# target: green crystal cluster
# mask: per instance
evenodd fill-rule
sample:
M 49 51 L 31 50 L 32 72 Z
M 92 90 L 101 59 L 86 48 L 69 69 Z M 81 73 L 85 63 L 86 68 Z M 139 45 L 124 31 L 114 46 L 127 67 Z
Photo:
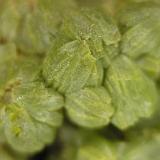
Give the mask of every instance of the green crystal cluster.
M 0 160 L 28 160 L 32 156 L 43 151 L 44 147 L 51 146 L 48 152 L 43 158 L 45 160 L 153 160 L 151 159 L 160 160 L 160 126 L 159 122 L 160 114 L 159 103 L 160 89 L 160 0 L 92 0 L 0 0 L 0 114 Z

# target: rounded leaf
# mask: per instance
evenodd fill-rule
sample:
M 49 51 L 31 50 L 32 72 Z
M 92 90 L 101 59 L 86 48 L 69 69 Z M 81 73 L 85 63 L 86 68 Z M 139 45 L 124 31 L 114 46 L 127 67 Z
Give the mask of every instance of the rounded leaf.
M 85 88 L 79 91 L 71 93 L 66 95 L 66 101 L 65 105 L 68 115 L 73 122 L 81 126 L 91 128 L 99 128 L 106 125 L 110 122 L 111 116 L 113 115 L 114 109 L 111 103 L 111 98 L 105 88 L 101 87 L 96 87 L 98 88 Z
M 152 114 L 156 109 L 157 99 L 158 97 L 156 87 L 153 81 L 148 78 L 138 67 L 137 65 L 128 58 L 124 56 L 118 56 L 114 61 L 106 72 L 105 85 L 108 89 L 112 99 L 113 105 L 115 106 L 116 110 L 116 111 L 112 119 L 112 123 L 121 129 L 125 129 L 130 126 L 134 124 L 136 122 L 141 118 L 146 118 L 151 116 Z
M 79 12 L 74 12 L 70 15 L 72 16 L 67 16 L 62 26 L 62 31 L 65 35 L 66 36 L 73 40 L 76 39 L 81 40 L 85 40 L 89 46 L 90 49 L 92 53 L 95 58 L 100 58 L 104 56 L 104 51 L 103 53 L 104 47 L 105 46 L 107 46 L 118 43 L 120 39 L 120 34 L 118 28 L 112 19 L 107 15 L 103 15 L 102 13 L 95 10 L 85 9 L 84 9 Z
M 92 56 L 87 44 L 83 41 L 81 42 L 77 40 L 65 44 L 60 47 L 59 48 L 59 44 L 53 46 L 50 51 L 44 63 L 43 68 L 43 75 L 48 84 L 52 84 L 54 88 L 63 93 L 76 91 L 82 88 L 86 84 L 89 77 L 92 72 L 93 68 L 96 63 L 95 58 Z
M 49 126 L 45 124 L 37 122 L 26 112 L 23 108 L 13 104 L 14 105 L 8 105 L 5 110 L 5 114 L 3 120 L 4 126 L 4 130 L 7 141 L 13 149 L 19 152 L 26 153 L 32 153 L 42 150 L 45 145 L 49 143 L 54 139 L 55 135 L 56 129 Z M 49 137 L 49 141 L 48 139 Z
M 123 53 L 131 57 L 132 58 L 137 58 L 144 54 L 151 52 L 151 51 L 159 45 L 160 33 L 159 35 L 160 27 L 160 21 L 150 18 L 132 27 L 127 31 L 125 33 L 122 38 L 121 47 L 122 53 Z
M 16 87 L 16 88 L 13 89 L 12 94 L 12 103 L 14 103 L 22 107 L 35 119 L 40 122 L 45 123 L 54 127 L 60 126 L 62 122 L 62 116 L 59 110 L 63 107 L 64 103 L 63 97 L 59 94 L 51 89 L 47 89 L 42 83 L 37 82 L 33 82 L 31 83 L 26 83 Z

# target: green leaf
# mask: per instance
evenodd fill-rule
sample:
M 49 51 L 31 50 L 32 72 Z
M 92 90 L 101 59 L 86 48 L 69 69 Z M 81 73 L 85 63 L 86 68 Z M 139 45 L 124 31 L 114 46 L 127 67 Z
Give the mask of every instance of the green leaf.
M 31 118 L 23 108 L 15 105 L 9 105 L 11 106 L 7 106 L 6 113 L 4 117 L 4 128 L 6 137 L 9 144 L 16 150 L 23 152 L 32 152 L 37 151 L 43 147 L 42 142 L 37 140 L 37 132 L 38 132 L 34 123 Z
M 51 90 L 47 90 L 41 83 L 32 82 L 34 83 L 23 84 L 13 88 L 9 96 L 8 95 L 8 101 L 4 101 L 4 105 L 1 110 L 3 126 L 5 134 L 7 141 L 11 146 L 15 150 L 24 153 L 33 153 L 41 150 L 46 145 L 50 143 L 54 140 L 56 132 L 56 128 L 62 124 L 62 116 L 59 111 L 63 105 L 63 98 L 57 93 Z M 5 98 L 6 94 L 2 97 L 6 100 L 7 98 Z
M 15 63 L 17 73 L 14 78 L 14 82 L 16 80 L 22 83 L 36 81 L 34 80 L 41 79 L 40 73 L 42 68 L 41 64 L 43 59 L 32 56 L 28 56 L 28 57 L 26 56 L 22 57 L 24 56 L 19 56 L 15 62 L 16 64 Z
M 113 115 L 114 109 L 111 103 L 111 98 L 107 92 L 103 87 L 99 87 L 95 88 L 85 88 L 79 91 L 72 93 L 66 95 L 66 101 L 65 105 L 68 115 L 73 122 L 81 126 L 91 128 L 98 128 L 102 127 L 106 125 L 110 122 L 111 116 Z
M 156 109 L 157 99 L 157 92 L 156 87 L 153 81 L 148 78 L 138 67 L 137 65 L 128 58 L 124 56 L 119 56 L 113 62 L 106 73 L 105 85 L 108 89 L 112 99 L 113 105 L 115 106 L 116 110 L 116 111 L 112 119 L 112 123 L 121 129 L 125 129 L 130 126 L 135 124 L 141 118 L 145 118 L 150 117 L 155 110 Z
M 51 48 L 50 52 L 44 63 L 43 70 L 43 75 L 46 80 L 48 84 L 52 84 L 54 88 L 56 88 L 61 92 L 71 92 L 76 91 L 84 87 L 89 77 L 92 72 L 93 68 L 96 64 L 95 58 L 92 56 L 87 44 L 83 41 L 81 42 L 77 40 L 65 44 L 60 47 L 60 48 L 55 45 Z
M 73 12 L 71 15 L 71 16 L 66 17 L 66 18 L 62 26 L 62 32 L 64 32 L 65 36 L 66 36 L 73 40 L 77 39 L 80 40 L 85 40 L 89 46 L 90 49 L 92 53 L 95 58 L 100 58 L 104 56 L 104 52 L 103 51 L 105 46 L 107 46 L 118 43 L 120 39 L 120 34 L 116 25 L 112 19 L 108 15 L 104 15 L 100 12 L 94 10 L 84 9 L 79 12 Z
M 32 13 L 30 13 L 26 15 L 21 23 L 17 33 L 17 36 L 15 41 L 18 48 L 21 52 L 28 54 L 44 54 L 47 50 L 49 47 L 51 39 L 51 35 L 47 32 L 47 29 L 44 23 L 45 23 L 45 20 L 43 16 L 42 18 L 42 13 L 39 11 L 35 11 Z
M 159 20 L 160 8 L 160 6 L 156 4 L 153 2 L 144 2 L 140 3 L 129 3 L 118 12 L 118 18 L 117 18 L 119 22 L 122 26 L 123 27 L 125 26 L 126 28 L 124 29 L 128 29 L 129 27 L 133 27 L 138 24 L 148 19 L 153 18 Z
M 72 3 L 72 0 L 66 0 L 69 2 L 68 3 L 63 0 L 59 1 L 53 0 L 44 0 L 46 1 L 41 0 L 34 4 L 32 11 L 31 9 L 22 16 L 21 22 L 19 26 L 18 31 L 15 42 L 21 52 L 28 54 L 44 54 L 47 52 L 51 45 L 58 28 L 62 20 L 63 14 L 67 13 L 68 9 L 69 10 L 68 6 L 71 9 L 75 7 Z M 63 10 L 63 12 L 60 11 Z
M 145 119 L 138 122 L 140 123 L 138 123 L 134 126 L 129 129 L 125 132 L 125 136 L 128 140 L 132 141 L 134 139 L 138 140 L 136 141 L 142 140 L 142 136 L 144 140 L 145 141 L 147 141 L 155 137 L 160 137 L 160 127 L 159 123 L 160 113 L 160 109 L 158 106 L 156 110 L 156 111 L 153 116 L 148 119 Z M 139 136 L 140 134 L 141 136 Z
M 41 69 L 40 64 L 42 63 L 42 59 L 31 56 L 22 56 L 22 55 L 17 53 L 16 47 L 15 44 L 11 43 L 6 43 L 8 44 L 0 45 L 0 90 L 1 90 L 0 92 L 6 89 L 10 89 L 11 87 L 17 83 L 23 83 L 28 81 L 32 81 L 36 79 L 38 79 L 39 73 Z
M 122 38 L 121 48 L 122 52 L 123 53 L 131 57 L 131 58 L 135 58 L 139 57 L 144 54 L 150 52 L 159 45 L 160 34 L 159 33 L 160 21 L 157 20 L 153 18 L 150 18 L 134 26 L 127 31 L 125 33 Z
M 30 115 L 38 121 L 53 126 L 51 127 L 56 127 L 62 124 L 62 116 L 59 112 L 55 112 L 63 107 L 63 97 L 56 92 L 51 89 L 46 89 L 42 83 L 37 83 L 39 82 L 35 83 L 23 84 L 21 86 L 17 87 L 13 90 L 12 97 L 12 102 L 26 109 Z

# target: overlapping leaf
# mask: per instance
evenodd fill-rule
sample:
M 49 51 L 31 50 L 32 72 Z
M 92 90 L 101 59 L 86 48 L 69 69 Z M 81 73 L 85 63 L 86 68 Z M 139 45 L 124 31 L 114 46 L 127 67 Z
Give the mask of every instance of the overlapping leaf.
M 53 84 L 54 88 L 56 88 L 61 92 L 69 92 L 76 91 L 80 89 L 85 85 L 93 70 L 96 63 L 95 59 L 92 55 L 85 41 L 80 41 L 76 40 L 65 44 L 60 47 L 58 49 L 56 45 L 55 45 L 51 48 L 50 53 L 46 59 L 45 61 L 43 70 L 43 74 L 48 84 Z
M 120 35 L 117 27 L 112 18 L 111 18 L 107 15 L 103 15 L 101 12 L 85 9 L 80 12 L 73 12 L 71 16 L 67 17 L 64 21 L 64 23 L 62 27 L 62 31 L 64 32 L 66 36 L 72 39 L 85 40 L 88 44 L 91 51 L 95 58 L 100 58 L 104 56 L 104 48 L 110 45 L 118 43 L 120 39 Z
M 74 5 L 74 1 L 72 4 L 72 0 L 69 0 L 66 2 L 62 0 L 60 1 L 52 0 L 54 1 L 48 0 L 45 1 L 41 0 L 36 2 L 32 8 L 31 8 L 29 4 L 28 5 L 31 9 L 22 16 L 18 31 L 16 38 L 16 43 L 21 52 L 32 54 L 43 54 L 47 52 L 53 39 L 58 27 L 62 20 L 63 14 L 64 14 L 68 12 L 64 10 L 68 10 L 76 7 L 76 5 Z M 61 12 L 60 8 L 63 9 L 63 13 Z
M 114 109 L 112 105 L 111 98 L 105 88 L 101 87 L 96 87 L 98 88 L 85 88 L 81 90 L 74 93 L 68 94 L 66 96 L 66 104 L 65 104 L 68 114 L 72 121 L 80 125 L 81 126 L 92 128 L 98 128 L 108 124 L 110 121 L 111 116 L 113 115 Z
M 160 6 L 157 4 L 151 3 L 147 2 L 149 3 L 129 3 L 126 8 L 122 9 L 122 13 L 121 11 L 119 17 L 120 24 L 122 25 L 122 29 L 125 25 L 124 34 L 122 37 L 122 41 L 121 46 L 122 53 L 126 54 L 133 58 L 137 58 L 143 55 L 144 54 L 152 52 L 158 45 L 159 47 L 159 41 L 160 37 L 159 30 L 160 22 L 159 18 Z
M 148 53 L 150 52 L 159 45 L 159 41 L 160 37 L 159 32 L 160 21 L 159 21 L 152 19 L 148 19 L 136 25 L 127 31 L 124 35 L 122 39 L 122 44 L 121 48 L 123 53 L 130 56 L 131 57 L 136 58 L 146 53 Z
M 45 145 L 52 142 L 55 136 L 56 128 L 61 125 L 63 116 L 61 114 L 58 110 L 63 106 L 63 99 L 60 95 L 52 91 L 48 91 L 42 84 L 36 83 L 23 84 L 12 89 L 11 93 L 9 95 L 4 95 L 3 98 L 4 105 L 1 107 L 1 111 L 3 126 L 6 138 L 8 143 L 16 150 L 21 152 L 28 153 L 38 151 L 42 149 Z M 4 96 L 9 96 L 7 98 Z
M 148 78 L 136 65 L 136 64 L 126 57 L 124 56 L 120 56 L 112 63 L 106 74 L 105 84 L 108 89 L 112 99 L 114 105 L 116 109 L 116 111 L 113 117 L 112 122 L 114 124 L 118 127 L 122 129 L 124 129 L 138 121 L 141 117 L 143 118 L 150 117 L 153 112 L 155 111 L 157 100 L 157 94 L 156 87 L 153 81 Z

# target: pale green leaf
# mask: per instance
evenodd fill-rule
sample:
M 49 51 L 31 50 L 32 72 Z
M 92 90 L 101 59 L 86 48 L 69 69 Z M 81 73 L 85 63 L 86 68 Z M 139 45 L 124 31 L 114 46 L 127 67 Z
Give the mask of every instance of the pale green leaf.
M 68 10 L 72 10 L 73 7 L 73 10 L 76 6 L 72 0 L 67 0 L 67 2 L 63 0 L 59 1 L 55 0 L 48 0 L 42 1 L 44 0 L 40 0 L 36 2 L 38 3 L 32 2 L 33 7 L 27 12 L 23 14 L 22 15 L 21 23 L 20 23 L 15 41 L 18 47 L 21 52 L 29 54 L 44 54 L 48 51 L 56 33 L 60 23 L 61 23 L 63 15 L 66 14 Z M 30 7 L 30 4 L 27 5 Z M 63 12 L 60 11 L 64 10 L 63 11 Z
M 160 21 L 155 20 L 155 19 L 150 18 L 134 26 L 127 31 L 125 33 L 122 38 L 121 48 L 122 52 L 123 53 L 133 58 L 136 58 L 146 53 L 150 52 L 156 47 L 159 45 L 160 33 L 159 35 L 160 27 Z
M 120 34 L 116 25 L 112 19 L 108 15 L 104 15 L 100 12 L 94 10 L 84 9 L 79 12 L 73 12 L 71 15 L 71 16 L 66 17 L 62 26 L 62 32 L 64 32 L 65 36 L 66 36 L 74 40 L 75 39 L 82 40 L 86 40 L 87 44 L 88 44 L 91 51 L 95 58 L 100 58 L 104 56 L 104 52 L 103 51 L 105 46 L 107 46 L 118 43 L 120 39 Z
M 86 83 L 96 63 L 95 58 L 92 56 L 87 44 L 83 41 L 81 42 L 77 40 L 62 45 L 62 47 L 58 48 L 58 47 L 54 45 L 51 49 L 49 54 L 44 63 L 43 71 L 43 75 L 46 80 L 48 84 L 52 84 L 54 88 L 56 88 L 61 92 L 69 92 L 76 91 L 82 88 Z
M 116 109 L 116 111 L 112 119 L 112 123 L 121 129 L 125 129 L 130 126 L 135 124 L 141 118 L 145 118 L 150 117 L 155 110 L 158 96 L 157 98 L 157 92 L 156 87 L 153 81 L 148 78 L 138 67 L 137 65 L 128 58 L 124 56 L 119 56 L 113 62 L 109 68 L 106 74 L 105 85 L 109 90 L 110 95 L 113 100 L 112 101 Z
M 29 83 L 18 84 L 9 91 L 4 93 L 3 98 L 2 96 L 3 103 L 1 107 L 0 114 L 0 119 L 2 122 L 2 132 L 3 130 L 7 141 L 5 142 L 9 143 L 14 150 L 24 153 L 33 153 L 39 151 L 45 147 L 45 145 L 52 143 L 55 137 L 57 127 L 59 127 L 62 123 L 63 117 L 60 111 L 63 105 L 63 97 L 56 92 L 50 89 L 45 88 L 43 84 L 39 82 L 27 82 Z
M 21 86 L 17 87 L 13 90 L 12 97 L 12 102 L 26 109 L 30 115 L 38 121 L 53 126 L 51 127 L 56 127 L 62 124 L 62 117 L 61 113 L 57 112 L 56 111 L 60 110 L 63 106 L 63 97 L 56 92 L 51 89 L 46 89 L 42 83 L 34 82 L 36 83 L 22 84 Z
M 65 105 L 68 115 L 73 122 L 81 126 L 91 128 L 99 128 L 106 125 L 110 122 L 111 116 L 113 115 L 114 109 L 111 103 L 111 98 L 106 90 L 102 87 L 98 87 L 96 88 L 85 88 L 79 91 L 72 93 L 66 95 L 66 101 Z
M 50 141 L 54 138 L 55 134 L 55 128 L 52 128 L 42 123 L 43 124 L 39 124 L 39 122 L 34 121 L 30 115 L 21 107 L 17 106 L 13 104 L 14 105 L 7 105 L 7 106 L 5 110 L 5 114 L 3 119 L 4 123 L 4 128 L 5 134 L 7 141 L 11 146 L 14 150 L 24 153 L 31 153 L 36 152 L 40 150 L 44 147 L 44 145 L 48 143 L 48 137 Z M 44 139 L 41 137 L 45 137 L 46 135 L 47 139 Z M 41 127 L 38 125 L 42 125 Z M 43 131 L 42 129 L 43 126 Z
M 118 11 L 118 18 L 117 18 L 119 22 L 122 26 L 123 28 L 125 25 L 125 29 L 132 27 L 148 19 L 153 18 L 159 20 L 160 8 L 160 6 L 152 2 L 144 2 L 142 3 L 130 3 L 125 6 L 127 7 L 123 7 L 119 13 Z

